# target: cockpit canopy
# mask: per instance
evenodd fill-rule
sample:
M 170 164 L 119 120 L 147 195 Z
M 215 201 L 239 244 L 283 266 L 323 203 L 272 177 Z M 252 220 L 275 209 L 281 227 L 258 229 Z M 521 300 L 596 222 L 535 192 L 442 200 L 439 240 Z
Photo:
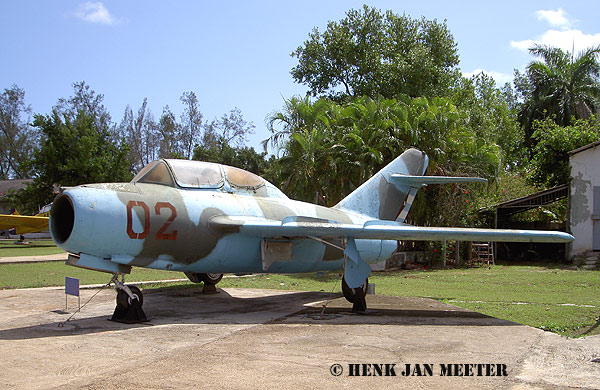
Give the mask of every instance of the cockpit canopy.
M 247 171 L 233 167 L 214 163 L 188 160 L 162 159 L 153 162 L 147 165 L 133 178 L 132 183 L 138 183 L 157 184 L 186 189 L 222 189 L 228 192 L 240 192 L 251 193 L 259 196 L 285 198 L 286 196 L 278 189 L 270 183 L 259 176 Z

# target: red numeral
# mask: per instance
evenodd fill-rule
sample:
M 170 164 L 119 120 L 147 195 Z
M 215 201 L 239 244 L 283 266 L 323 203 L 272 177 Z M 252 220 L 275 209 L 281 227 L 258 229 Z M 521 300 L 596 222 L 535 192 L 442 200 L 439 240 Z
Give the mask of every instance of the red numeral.
M 174 230 L 169 233 L 165 233 L 165 232 L 177 216 L 177 211 L 174 206 L 167 202 L 158 202 L 155 206 L 155 211 L 156 215 L 160 215 L 160 209 L 165 208 L 170 209 L 171 215 L 168 219 L 163 225 L 157 232 L 155 236 L 156 240 L 176 240 L 177 235 L 178 231 Z
M 126 206 L 127 214 L 127 226 L 126 230 L 128 235 L 131 239 L 142 239 L 146 238 L 150 231 L 150 210 L 144 201 L 132 201 L 134 200 L 128 202 Z M 174 230 L 169 233 L 165 233 L 177 216 L 177 210 L 173 205 L 167 202 L 157 202 L 155 206 L 155 214 L 160 216 L 160 210 L 165 208 L 171 210 L 171 215 L 156 233 L 155 239 L 160 240 L 176 240 L 178 231 Z M 140 207 L 143 209 L 144 215 L 143 219 L 144 229 L 142 233 L 136 233 L 133 229 L 133 207 Z
M 144 239 L 148 235 L 150 228 L 149 208 L 144 202 L 140 201 L 129 201 L 127 204 L 127 233 L 130 238 L 135 239 Z M 132 227 L 133 221 L 133 207 L 141 207 L 144 212 L 144 229 L 142 233 L 138 233 L 134 232 Z

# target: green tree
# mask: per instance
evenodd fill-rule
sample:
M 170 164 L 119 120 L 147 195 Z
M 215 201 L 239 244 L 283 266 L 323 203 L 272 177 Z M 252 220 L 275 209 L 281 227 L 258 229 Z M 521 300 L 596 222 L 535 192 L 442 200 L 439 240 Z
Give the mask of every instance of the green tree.
M 285 174 L 282 191 L 294 194 L 293 197 L 305 201 L 314 201 L 316 192 L 322 194 L 327 173 L 328 146 L 330 143 L 325 139 L 327 133 L 318 128 L 314 128 L 310 131 L 305 131 L 293 133 L 290 137 L 290 141 L 287 145 L 286 154 L 280 158 L 280 163 Z
M 24 101 L 25 92 L 15 84 L 11 88 L 7 88 L 0 96 L 0 178 L 4 179 L 11 178 L 25 178 L 29 176 L 29 172 L 26 165 L 32 150 L 38 140 L 37 134 L 29 124 L 31 109 Z
M 261 143 L 266 151 L 269 146 L 278 149 L 283 148 L 287 140 L 291 134 L 303 131 L 310 131 L 314 128 L 324 126 L 327 122 L 327 111 L 331 109 L 331 103 L 327 98 L 320 99 L 315 102 L 311 102 L 310 97 L 306 96 L 303 98 L 295 96 L 284 101 L 285 105 L 283 110 L 279 111 L 275 111 L 267 117 L 267 126 L 272 135 Z M 281 126 L 278 130 L 276 126 Z
M 157 124 L 156 131 L 158 139 L 158 158 L 183 158 L 184 155 L 183 144 L 180 137 L 181 133 L 181 126 L 177 121 L 175 116 L 168 106 L 164 106 L 162 114 Z
M 459 60 L 456 43 L 445 22 L 441 23 L 423 18 L 415 20 L 406 15 L 399 16 L 390 11 L 383 13 L 379 10 L 365 5 L 361 10 L 351 10 L 346 13 L 346 17 L 338 22 L 330 21 L 325 32 L 321 33 L 315 27 L 306 41 L 293 52 L 292 56 L 298 58 L 298 64 L 292 68 L 291 73 L 296 82 L 307 85 L 312 96 L 326 94 L 358 97 L 366 95 L 374 98 L 378 95 L 391 98 L 399 94 L 406 94 L 413 97 L 420 96 L 441 96 L 446 94 L 459 76 L 457 67 Z
M 574 119 L 586 119 L 598 111 L 600 107 L 600 63 L 598 59 L 600 52 L 600 46 L 589 48 L 575 56 L 558 48 L 542 45 L 535 45 L 529 49 L 530 53 L 543 61 L 534 61 L 529 64 L 524 75 L 516 72 L 515 85 L 523 100 L 519 115 L 519 119 L 524 128 L 527 145 L 533 146 L 533 125 L 536 120 L 551 118 L 560 126 L 569 126 Z
M 452 101 L 463 114 L 461 118 L 462 126 L 470 128 L 476 136 L 497 144 L 501 151 L 503 167 L 513 169 L 525 167 L 528 156 L 523 145 L 524 141 L 524 132 L 517 119 L 518 111 L 514 102 L 515 98 L 509 83 L 502 90 L 497 88 L 493 78 L 483 73 L 479 73 L 468 79 L 464 78 L 459 82 L 453 92 Z
M 200 135 L 202 128 L 202 122 L 203 116 L 199 109 L 199 104 L 196 95 L 193 91 L 188 92 L 184 92 L 180 98 L 181 101 L 184 105 L 184 110 L 181 116 L 181 137 L 183 156 L 188 159 L 192 158 L 192 154 L 195 148 L 200 142 Z
M 212 162 L 232 166 L 243 169 L 261 176 L 264 174 L 267 168 L 267 163 L 265 159 L 266 153 L 258 153 L 251 147 L 232 147 L 221 139 L 215 143 L 208 145 L 204 145 L 198 146 L 194 149 L 193 160 Z
M 324 196 L 327 205 L 332 205 L 357 187 L 375 172 L 409 147 L 415 147 L 425 151 L 430 157 L 430 171 L 437 174 L 483 175 L 492 179 L 500 167 L 500 149 L 491 139 L 479 136 L 471 127 L 465 125 L 464 114 L 446 98 L 411 98 L 403 95 L 400 99 L 370 98 L 366 97 L 356 98 L 346 103 L 339 103 L 323 98 L 313 102 L 308 99 L 295 98 L 287 100 L 284 110 L 272 114 L 268 119 L 273 135 L 265 143 L 277 139 L 281 156 L 278 167 L 283 190 L 292 197 L 312 201 L 316 192 Z M 434 193 L 430 208 L 432 217 L 439 209 L 441 193 Z
M 144 166 L 158 158 L 158 147 L 159 143 L 158 126 L 153 117 L 152 113 L 147 107 L 147 100 L 145 97 L 141 106 L 135 114 L 129 105 L 126 107 L 123 118 L 119 126 L 120 132 L 120 138 L 129 145 L 129 158 L 132 172 L 137 172 Z
M 110 114 L 105 107 L 103 103 L 104 97 L 102 94 L 98 94 L 88 85 L 84 81 L 73 83 L 74 94 L 68 98 L 60 98 L 57 103 L 53 108 L 61 117 L 68 118 L 71 122 L 75 122 L 79 117 L 82 112 L 94 118 L 96 128 L 105 128 L 111 131 L 112 136 L 116 135 Z
M 244 120 L 243 115 L 240 109 L 235 106 L 228 114 L 224 114 L 219 120 L 215 119 L 205 126 L 204 130 L 203 143 L 204 146 L 214 145 L 220 142 L 224 142 L 229 145 L 233 144 L 239 147 L 243 146 L 247 141 L 247 137 L 249 134 L 253 134 L 255 126 L 252 122 L 248 122 Z
M 530 177 L 532 182 L 541 186 L 550 187 L 567 183 L 570 177 L 569 158 L 568 152 L 596 141 L 600 140 L 600 123 L 593 117 L 587 120 L 577 120 L 570 126 L 560 126 L 550 118 L 534 122 L 533 126 L 534 130 L 533 137 L 536 141 L 531 162 L 532 171 Z
M 35 150 L 31 162 L 31 167 L 36 174 L 33 183 L 18 195 L 19 204 L 23 206 L 26 212 L 32 212 L 36 211 L 45 204 L 50 203 L 55 195 L 54 188 L 62 186 L 73 186 L 86 183 L 127 181 L 131 179 L 127 157 L 128 151 L 128 146 L 122 143 L 116 144 L 107 127 L 97 128 L 98 120 L 82 111 L 73 122 L 67 115 L 62 117 L 55 111 L 50 115 L 36 115 L 33 125 L 40 130 L 42 136 L 41 147 Z

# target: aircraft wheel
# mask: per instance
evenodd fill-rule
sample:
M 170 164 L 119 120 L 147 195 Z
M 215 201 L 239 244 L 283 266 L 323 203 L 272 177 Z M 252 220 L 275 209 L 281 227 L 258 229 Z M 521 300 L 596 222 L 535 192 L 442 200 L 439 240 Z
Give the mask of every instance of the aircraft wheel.
M 130 285 L 128 286 L 135 298 L 136 297 L 137 297 L 139 304 L 140 308 L 143 304 L 143 295 L 141 291 L 138 287 L 133 285 Z M 128 295 L 128 303 L 131 303 L 131 297 L 130 299 Z
M 123 290 L 119 290 L 117 294 L 116 301 L 118 309 L 128 309 L 131 303 L 131 299 L 127 293 Z M 143 304 L 143 295 L 141 291 L 138 287 L 133 285 L 128 286 L 133 295 L 138 299 L 140 308 Z
M 202 283 L 203 281 L 202 277 L 200 276 L 202 275 L 201 273 L 191 272 L 184 272 L 184 273 L 189 280 L 194 283 Z
M 203 273 L 205 274 L 200 274 L 203 282 L 206 284 L 215 285 L 222 279 L 223 275 L 224 274 L 212 273 Z
M 212 285 L 216 285 L 222 278 L 224 274 L 212 273 L 205 273 L 187 272 L 183 272 L 189 280 L 194 283 L 203 283 Z
M 355 301 L 355 294 L 354 289 L 350 288 L 345 281 L 345 278 L 342 278 L 342 291 L 344 296 L 350 303 L 354 303 Z M 367 278 L 362 286 L 358 287 L 363 289 L 364 294 L 366 295 L 368 287 L 368 278 Z

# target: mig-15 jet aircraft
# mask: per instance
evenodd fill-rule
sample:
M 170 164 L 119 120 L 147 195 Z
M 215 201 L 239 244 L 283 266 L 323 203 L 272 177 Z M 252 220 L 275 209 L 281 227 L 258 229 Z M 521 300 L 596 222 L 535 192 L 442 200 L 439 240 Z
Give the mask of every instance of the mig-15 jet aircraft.
M 379 262 L 390 257 L 396 249 L 398 240 L 434 240 L 540 242 L 568 242 L 574 240 L 571 235 L 561 232 L 459 228 L 417 227 L 404 222 L 417 192 L 424 185 L 486 180 L 477 178 L 424 176 L 428 163 L 426 153 L 410 148 L 332 208 L 291 200 L 273 185 L 255 174 L 233 167 L 206 162 L 166 159 L 155 161 L 143 168 L 130 183 L 89 184 L 64 189 L 55 199 L 50 214 L 50 232 L 57 245 L 70 253 L 67 264 L 113 274 L 112 280 L 117 290 L 117 307 L 112 319 L 124 321 L 146 319 L 141 307 L 143 299 L 139 288 L 124 285 L 124 277 L 134 266 L 184 272 L 192 282 L 204 282 L 205 287 L 215 285 L 225 273 L 298 273 L 343 269 L 342 290 L 357 312 L 366 309 L 364 295 L 370 270 L 369 263 Z

